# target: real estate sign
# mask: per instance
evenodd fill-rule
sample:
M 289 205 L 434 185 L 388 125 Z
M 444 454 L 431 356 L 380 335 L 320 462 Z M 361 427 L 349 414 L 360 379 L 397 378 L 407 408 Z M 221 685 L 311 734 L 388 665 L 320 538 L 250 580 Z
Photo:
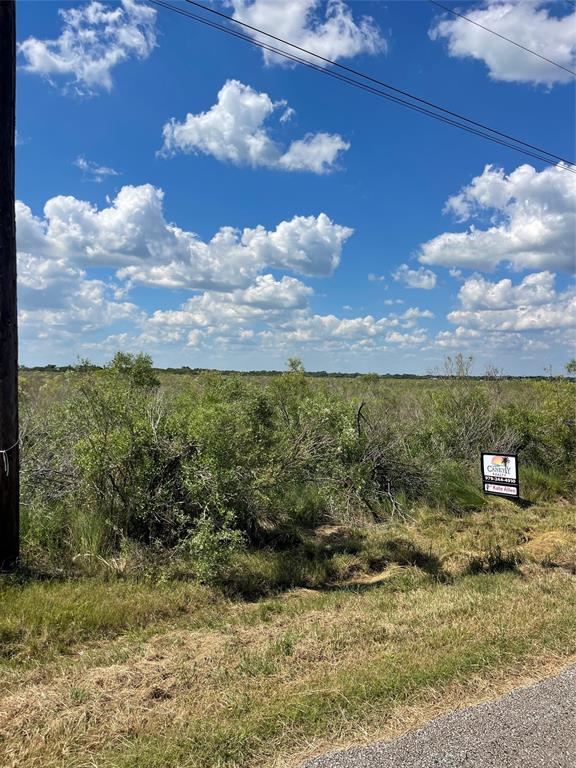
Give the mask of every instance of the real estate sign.
M 516 455 L 483 452 L 481 455 L 483 486 L 484 493 L 488 494 L 515 498 L 519 498 L 518 464 Z

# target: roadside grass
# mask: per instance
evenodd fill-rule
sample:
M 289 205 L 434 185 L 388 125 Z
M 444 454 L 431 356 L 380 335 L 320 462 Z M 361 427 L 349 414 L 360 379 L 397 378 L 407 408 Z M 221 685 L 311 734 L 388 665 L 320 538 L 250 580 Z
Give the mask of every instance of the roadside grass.
M 491 500 L 488 509 L 458 518 L 427 510 L 415 511 L 415 522 L 362 529 L 325 528 L 306 533 L 296 555 L 292 578 L 281 581 L 281 563 L 270 566 L 260 553 L 243 555 L 244 581 L 221 592 L 182 580 L 84 579 L 73 581 L 3 581 L 0 590 L 0 765 L 34 768 L 191 768 L 294 765 L 294 755 L 311 754 L 321 744 L 335 746 L 380 734 L 406 710 L 408 722 L 460 687 L 470 697 L 491 678 L 524 671 L 534 664 L 558 666 L 576 654 L 576 523 L 574 506 L 562 503 L 519 508 L 505 501 Z M 230 599 L 231 592 L 270 595 L 256 600 Z
M 155 583 L 137 582 L 113 578 L 107 581 L 96 579 L 84 579 L 72 581 L 34 581 L 17 585 L 8 579 L 0 583 L 0 666 L 18 666 L 24 663 L 39 663 L 56 654 L 68 652 L 80 643 L 96 639 L 111 638 L 129 630 L 153 626 L 185 614 L 190 624 L 193 612 L 198 622 L 207 623 L 214 614 L 214 605 L 223 600 L 209 590 L 196 584 L 183 582 Z

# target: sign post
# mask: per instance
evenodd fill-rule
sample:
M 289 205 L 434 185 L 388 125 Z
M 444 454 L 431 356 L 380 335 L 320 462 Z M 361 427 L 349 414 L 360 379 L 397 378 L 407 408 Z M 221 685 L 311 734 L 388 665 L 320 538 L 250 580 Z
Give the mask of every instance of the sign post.
M 487 453 L 481 452 L 481 464 L 483 484 L 483 492 L 487 494 L 519 499 L 519 489 L 518 464 L 517 455 L 513 454 Z

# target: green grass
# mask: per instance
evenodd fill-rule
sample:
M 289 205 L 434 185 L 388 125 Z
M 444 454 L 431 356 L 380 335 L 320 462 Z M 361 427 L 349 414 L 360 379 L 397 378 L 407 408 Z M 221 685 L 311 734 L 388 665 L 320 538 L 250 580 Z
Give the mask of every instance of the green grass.
M 328 528 L 303 533 L 300 546 L 282 553 L 250 553 L 237 559 L 227 594 L 175 579 L 94 578 L 71 581 L 2 581 L 0 625 L 0 765 L 40 768 L 237 768 L 296 765 L 298 757 L 322 744 L 327 749 L 348 743 L 362 733 L 367 740 L 398 730 L 450 706 L 474 700 L 477 690 L 499 692 L 506 678 L 519 679 L 557 668 L 576 655 L 576 534 L 573 508 L 566 504 L 540 505 L 524 509 L 492 499 L 486 509 L 459 518 L 423 509 L 414 522 L 362 529 Z M 238 596 L 244 591 L 253 597 L 249 602 Z M 289 559 L 291 578 L 283 578 Z
M 355 726 L 387 717 L 395 709 L 411 700 L 418 701 L 420 692 L 432 689 L 440 694 L 444 686 L 485 672 L 513 665 L 531 653 L 576 651 L 573 632 L 576 627 L 576 611 L 568 609 L 569 595 L 557 600 L 538 601 L 549 616 L 522 631 L 517 621 L 527 615 L 516 607 L 527 598 L 540 599 L 539 590 L 527 590 L 508 576 L 492 576 L 475 583 L 464 581 L 450 594 L 445 592 L 439 597 L 437 585 L 417 592 L 410 603 L 425 613 L 424 604 L 432 605 L 441 613 L 442 624 L 429 618 L 423 630 L 409 621 L 406 640 L 401 644 L 378 642 L 364 621 L 362 628 L 366 630 L 361 639 L 354 630 L 350 638 L 329 636 L 323 642 L 332 646 L 333 662 L 328 672 L 321 663 L 317 673 L 298 679 L 291 676 L 285 681 L 286 670 L 278 663 L 262 659 L 250 665 L 250 675 L 259 684 L 225 692 L 231 697 L 215 723 L 211 718 L 198 717 L 184 727 L 174 728 L 163 734 L 144 734 L 104 753 L 101 765 L 117 768 L 154 768 L 177 765 L 181 768 L 207 768 L 211 766 L 245 766 L 270 763 L 279 754 L 288 753 L 301 743 L 328 734 L 352 734 Z M 367 614 L 398 620 L 398 607 L 392 599 L 382 604 L 380 596 L 364 595 L 359 601 Z M 487 610 L 494 610 L 493 621 L 503 624 L 481 638 L 476 625 Z M 349 659 L 350 645 L 357 648 L 353 661 Z M 338 662 L 338 651 L 342 652 L 342 662 Z M 364 641 L 368 648 L 355 645 Z M 244 660 L 239 669 L 245 674 Z
M 15 664 L 69 651 L 73 647 L 84 641 L 114 637 L 125 631 L 145 627 L 192 612 L 206 620 L 212 616 L 217 599 L 213 593 L 197 585 L 183 582 L 149 584 L 120 580 L 83 579 L 75 581 L 61 581 L 33 582 L 17 586 L 6 582 L 0 589 L 2 612 L 0 616 L 0 662 Z

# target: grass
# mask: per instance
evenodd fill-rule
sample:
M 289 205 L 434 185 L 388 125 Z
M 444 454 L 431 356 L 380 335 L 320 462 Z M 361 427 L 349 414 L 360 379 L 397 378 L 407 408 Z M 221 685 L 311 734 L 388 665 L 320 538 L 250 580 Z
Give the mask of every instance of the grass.
M 61 581 L 34 582 L 17 586 L 6 584 L 0 592 L 2 615 L 0 619 L 0 663 L 14 665 L 64 653 L 80 643 L 90 640 L 115 637 L 125 631 L 156 625 L 166 620 L 186 614 L 189 620 L 191 610 L 205 621 L 212 611 L 216 598 L 208 591 L 194 584 L 181 583 L 149 584 L 118 580 L 106 581 L 95 579 L 85 579 L 76 581 Z
M 555 669 L 576 655 L 576 532 L 574 508 L 566 504 L 541 504 L 523 510 L 506 501 L 491 500 L 488 509 L 458 518 L 422 510 L 414 523 L 353 531 L 331 528 L 306 534 L 288 582 L 278 582 L 279 564 L 267 566 L 261 555 L 244 555 L 243 568 L 257 570 L 255 593 L 274 593 L 257 600 L 231 599 L 224 594 L 180 580 L 158 582 L 123 579 L 4 583 L 1 590 L 0 645 L 0 765 L 33 768 L 186 768 L 296 765 L 299 759 L 318 750 L 398 732 L 447 707 L 503 690 L 511 679 L 516 681 Z

